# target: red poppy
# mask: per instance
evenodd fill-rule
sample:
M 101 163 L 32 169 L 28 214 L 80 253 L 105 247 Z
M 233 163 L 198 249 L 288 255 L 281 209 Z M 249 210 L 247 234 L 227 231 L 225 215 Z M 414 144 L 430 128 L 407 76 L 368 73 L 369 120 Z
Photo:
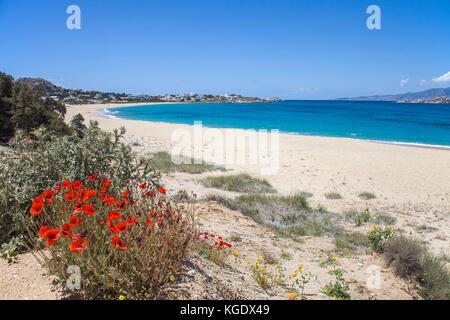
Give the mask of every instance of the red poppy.
M 75 203 L 74 210 L 75 208 L 74 214 L 76 214 L 82 211 L 82 207 L 81 200 L 77 200 L 76 205 Z
M 124 221 L 122 221 L 118 223 L 115 228 L 116 228 L 118 232 L 126 232 L 127 230 L 127 223 Z
M 130 193 L 131 192 L 127 189 L 123 194 L 122 199 L 125 200 L 127 199 Z
M 65 237 L 70 238 L 71 234 L 71 225 L 67 223 L 66 223 L 62 225 L 62 235 Z
M 117 234 L 119 232 L 115 226 L 114 227 L 114 223 L 113 220 L 108 220 L 108 227 L 110 231 L 114 234 Z
M 106 204 L 111 205 L 115 203 L 116 203 L 116 199 L 114 198 L 105 198 L 104 201 Z
M 71 182 L 68 180 L 67 180 L 63 182 L 62 185 L 63 187 L 67 189 L 71 187 Z
M 72 216 L 69 221 L 69 222 L 72 227 L 76 227 L 81 225 L 82 223 L 82 218 L 76 216 Z
M 157 190 L 162 194 L 165 194 L 166 193 L 166 189 L 165 189 L 161 187 Z
M 78 181 L 74 181 L 72 184 L 73 188 L 76 190 L 80 189 L 81 188 L 83 184 L 82 183 Z
M 73 201 L 77 199 L 77 197 L 76 193 L 72 192 L 68 192 L 66 195 L 66 201 L 72 202 Z
M 136 217 L 131 218 L 133 219 L 129 219 L 129 218 L 126 220 L 128 224 L 129 225 L 131 226 L 135 224 L 136 222 Z
M 92 175 L 88 177 L 89 181 L 94 182 L 97 180 L 97 175 Z
M 112 210 L 108 213 L 108 219 L 111 220 L 116 220 L 121 218 L 122 216 L 118 211 Z
M 41 197 L 39 196 L 34 199 L 31 207 L 30 210 L 31 215 L 36 216 L 40 214 L 42 212 L 44 203 Z
M 154 224 L 151 219 L 147 219 L 146 221 L 146 225 L 152 227 Z
M 147 183 L 145 182 L 141 184 L 138 186 L 142 189 L 146 189 L 147 185 Z
M 108 180 L 103 180 L 102 185 L 103 183 L 104 188 L 108 188 L 110 185 L 110 181 Z
M 152 191 L 150 191 L 146 193 L 145 194 L 146 197 L 150 197 L 154 196 L 154 192 Z
M 120 250 L 127 250 L 127 246 L 126 245 L 119 237 L 115 236 L 114 236 L 112 240 L 112 245 L 113 247 L 117 247 Z
M 82 208 L 84 212 L 85 215 L 88 216 L 92 216 L 95 212 L 95 210 L 92 204 L 85 204 L 87 205 L 83 205 Z
M 100 225 L 102 225 L 106 222 L 102 220 L 98 221 L 99 226 Z
M 54 246 L 59 238 L 61 233 L 59 229 L 50 229 L 44 233 L 44 238 L 48 239 L 47 240 L 46 246 Z
M 126 204 L 125 200 L 123 200 L 116 203 L 116 208 L 120 210 L 126 209 L 125 208 Z
M 43 192 L 42 195 L 41 195 L 44 200 L 47 206 L 48 205 L 50 204 L 53 203 L 53 198 L 54 192 L 51 190 L 47 190 Z
M 73 253 L 83 253 L 81 252 L 85 249 L 84 248 L 88 243 L 89 242 L 85 242 L 85 238 L 81 237 L 75 240 L 74 239 L 70 245 L 70 248 Z
M 38 234 L 40 238 L 41 237 L 44 238 L 45 232 L 49 230 L 50 228 L 47 226 L 45 225 L 41 227 Z
M 88 200 L 90 198 L 96 195 L 97 193 L 97 191 L 95 190 L 91 190 L 83 189 L 83 191 L 81 193 L 81 199 L 83 202 Z

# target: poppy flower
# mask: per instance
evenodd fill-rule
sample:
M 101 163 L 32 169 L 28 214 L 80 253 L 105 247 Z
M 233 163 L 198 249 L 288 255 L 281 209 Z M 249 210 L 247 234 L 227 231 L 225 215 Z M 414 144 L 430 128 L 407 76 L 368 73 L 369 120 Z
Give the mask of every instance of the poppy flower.
M 66 223 L 62 225 L 62 235 L 65 237 L 70 238 L 71 234 L 71 225 L 67 223 Z
M 130 193 L 131 192 L 127 189 L 123 194 L 122 199 L 125 200 L 127 199 Z
M 126 245 L 119 237 L 115 236 L 114 236 L 112 240 L 112 245 L 113 247 L 117 247 L 120 250 L 127 250 L 127 246 Z
M 129 219 L 129 218 L 126 220 L 128 224 L 129 225 L 131 226 L 135 224 L 136 222 L 136 217 L 131 218 L 133 219 Z
M 85 215 L 88 216 L 92 216 L 95 212 L 95 210 L 92 204 L 85 204 L 87 205 L 83 205 L 82 208 L 84 212 Z
M 71 182 L 68 180 L 67 180 L 63 182 L 62 185 L 63 187 L 67 189 L 71 187 Z
M 154 196 L 154 192 L 152 191 L 150 191 L 146 193 L 145 194 L 146 197 L 150 197 Z
M 50 228 L 47 226 L 45 225 L 41 227 L 38 234 L 40 238 L 41 237 L 44 238 L 45 232 L 49 230 Z
M 110 185 L 110 180 L 103 180 L 103 182 L 102 183 L 104 188 L 108 188 Z
M 82 223 L 82 218 L 76 216 L 72 216 L 69 221 L 69 222 L 72 227 L 76 227 L 81 225 Z
M 48 205 L 50 204 L 53 203 L 53 198 L 54 192 L 51 190 L 47 190 L 43 192 L 41 196 L 44 200 L 47 206 Z
M 138 186 L 142 189 L 146 189 L 147 185 L 147 183 L 145 182 L 141 184 Z
M 114 234 L 117 234 L 119 232 L 115 226 L 114 227 L 114 222 L 112 220 L 108 220 L 108 227 L 110 231 Z
M 77 200 L 76 205 L 75 203 L 74 210 L 75 208 L 74 214 L 76 214 L 82 211 L 82 207 L 81 200 Z
M 157 190 L 162 194 L 166 194 L 166 189 L 165 189 L 161 187 Z
M 123 210 L 125 208 L 126 204 L 125 200 L 123 200 L 116 203 L 116 208 L 120 210 Z
M 81 200 L 84 202 L 88 200 L 90 198 L 96 195 L 97 193 L 97 191 L 95 190 L 91 190 L 83 189 L 83 191 L 81 193 Z
M 36 216 L 40 214 L 42 212 L 44 203 L 41 197 L 39 196 L 34 199 L 31 207 L 30 210 L 31 215 Z
M 73 181 L 72 185 L 75 190 L 79 190 L 82 186 L 83 184 L 81 182 L 77 181 Z
M 97 175 L 92 175 L 88 177 L 89 181 L 94 182 L 97 180 Z
M 104 201 L 106 204 L 111 205 L 115 203 L 116 203 L 116 199 L 114 198 L 105 198 Z
M 118 232 L 126 232 L 127 230 L 127 223 L 124 221 L 122 221 L 118 223 L 115 227 L 116 228 Z
M 154 224 L 151 219 L 147 219 L 146 221 L 146 225 L 152 227 Z
M 116 220 L 121 218 L 122 216 L 118 211 L 112 210 L 108 213 L 108 219 L 111 220 Z
M 85 238 L 81 237 L 74 240 L 72 241 L 70 245 L 70 248 L 73 253 L 83 253 L 81 252 L 85 249 L 84 248 L 88 243 L 89 242 L 85 242 Z
M 99 226 L 100 225 L 102 225 L 106 222 L 102 220 L 98 221 Z
M 73 192 L 68 192 L 66 195 L 66 201 L 71 202 L 72 202 L 77 199 L 77 195 Z
M 44 238 L 48 239 L 47 240 L 46 246 L 51 247 L 49 246 L 54 246 L 59 238 L 61 233 L 59 229 L 50 229 L 44 233 Z

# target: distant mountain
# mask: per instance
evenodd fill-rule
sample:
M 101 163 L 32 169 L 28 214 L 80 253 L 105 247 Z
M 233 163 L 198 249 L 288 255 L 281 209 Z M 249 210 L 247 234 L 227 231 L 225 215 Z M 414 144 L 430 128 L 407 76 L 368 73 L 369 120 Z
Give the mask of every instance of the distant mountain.
M 450 87 L 446 88 L 435 88 L 417 92 L 413 93 L 396 94 L 386 95 L 364 96 L 349 98 L 339 98 L 335 100 L 359 101 L 402 101 L 425 100 L 430 100 L 439 97 L 443 97 L 450 98 Z

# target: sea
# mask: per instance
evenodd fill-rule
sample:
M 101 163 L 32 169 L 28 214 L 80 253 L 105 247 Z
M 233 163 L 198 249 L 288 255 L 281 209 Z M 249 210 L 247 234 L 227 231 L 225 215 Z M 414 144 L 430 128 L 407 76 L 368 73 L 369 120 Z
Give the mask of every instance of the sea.
M 195 121 L 201 121 L 204 127 L 254 129 L 278 129 L 281 133 L 361 139 L 387 143 L 441 148 L 450 150 L 450 104 L 404 103 L 373 101 L 303 100 L 285 100 L 285 101 L 266 103 L 187 103 L 132 106 L 99 110 L 100 115 L 113 118 L 186 124 L 193 125 Z

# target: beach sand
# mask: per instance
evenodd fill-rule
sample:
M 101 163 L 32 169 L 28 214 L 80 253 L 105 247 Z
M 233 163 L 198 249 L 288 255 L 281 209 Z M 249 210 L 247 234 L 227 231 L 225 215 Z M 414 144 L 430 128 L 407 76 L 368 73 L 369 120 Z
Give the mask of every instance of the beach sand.
M 280 134 L 280 147 L 279 172 L 275 175 L 261 176 L 261 166 L 246 164 L 226 165 L 229 171 L 221 174 L 239 173 L 244 172 L 267 179 L 281 194 L 291 194 L 302 191 L 314 194 L 309 200 L 313 206 L 322 205 L 332 212 L 342 212 L 346 210 L 368 208 L 373 212 L 394 215 L 397 219 L 396 226 L 427 241 L 433 251 L 449 253 L 448 246 L 450 202 L 450 150 L 394 145 L 354 139 L 284 134 Z M 98 115 L 98 109 L 128 105 L 100 104 L 96 105 L 74 105 L 68 107 L 66 119 L 70 120 L 76 113 L 81 113 L 86 120 L 96 120 L 104 130 L 110 131 L 121 126 L 126 128 L 127 141 L 136 142 L 137 149 L 142 152 L 169 151 L 175 143 L 171 139 L 171 135 L 174 130 L 182 128 L 192 132 L 193 126 L 189 125 L 105 118 Z M 208 191 L 198 183 L 193 175 L 179 173 L 166 178 L 169 189 L 177 189 L 192 190 L 200 195 Z M 327 192 L 337 192 L 343 196 L 339 201 L 325 198 Z M 375 194 L 377 198 L 370 200 L 363 200 L 358 195 L 365 191 Z M 434 232 L 419 230 L 419 226 L 426 226 Z M 246 130 L 234 129 L 241 134 Z

